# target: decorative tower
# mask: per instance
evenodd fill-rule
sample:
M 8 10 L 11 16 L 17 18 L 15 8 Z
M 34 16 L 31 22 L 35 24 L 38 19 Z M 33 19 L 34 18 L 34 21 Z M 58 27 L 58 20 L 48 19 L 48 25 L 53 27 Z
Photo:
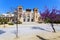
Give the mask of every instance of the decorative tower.
M 26 22 L 31 22 L 31 9 L 26 9 Z
M 22 6 L 18 6 L 18 20 L 22 22 L 23 22 L 23 14 L 22 16 L 23 11 Z
M 36 8 L 33 9 L 34 17 L 34 21 L 37 22 L 38 22 L 38 9 Z

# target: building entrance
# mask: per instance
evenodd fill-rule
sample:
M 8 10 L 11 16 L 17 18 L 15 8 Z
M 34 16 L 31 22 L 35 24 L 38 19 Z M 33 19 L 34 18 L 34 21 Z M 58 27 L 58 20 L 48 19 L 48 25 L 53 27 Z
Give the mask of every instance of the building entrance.
M 28 20 L 24 19 L 23 18 L 23 22 L 34 22 L 34 20 L 32 19 L 26 19 Z

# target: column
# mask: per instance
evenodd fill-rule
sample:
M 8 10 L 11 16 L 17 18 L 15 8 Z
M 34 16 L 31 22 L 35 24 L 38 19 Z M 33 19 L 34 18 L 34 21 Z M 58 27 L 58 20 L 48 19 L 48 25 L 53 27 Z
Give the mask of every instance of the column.
M 34 16 L 35 16 L 34 18 L 35 20 L 34 20 L 36 23 L 36 14 L 36 12 Z
M 25 21 L 27 22 L 27 14 L 26 17 Z
M 23 23 L 23 13 L 21 16 L 21 20 Z
M 31 21 L 32 16 L 30 12 L 30 23 Z

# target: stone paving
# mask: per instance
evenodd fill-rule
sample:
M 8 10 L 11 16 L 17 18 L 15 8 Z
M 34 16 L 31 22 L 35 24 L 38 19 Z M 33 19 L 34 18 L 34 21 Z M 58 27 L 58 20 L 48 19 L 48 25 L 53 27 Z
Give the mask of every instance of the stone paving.
M 26 23 L 26 26 L 25 23 L 24 24 L 20 24 L 18 25 L 18 35 L 19 35 L 20 39 L 18 39 L 19 40 L 21 39 L 21 40 L 28 40 L 29 38 L 30 40 L 39 40 L 39 38 L 44 39 L 38 36 L 41 36 L 48 39 L 55 40 L 55 39 L 51 39 L 55 37 L 56 38 L 56 37 L 59 37 L 60 38 L 60 24 L 54 24 L 54 27 L 56 29 L 56 33 L 54 33 L 52 32 L 53 31 L 51 26 L 51 24 L 48 23 L 48 24 L 44 24 L 43 22 L 42 24 L 38 24 L 38 23 Z M 1 33 L 0 33 L 0 38 L 1 40 L 13 40 L 13 39 L 15 40 L 14 38 L 15 38 L 16 35 L 16 25 L 13 25 L 14 26 L 6 27 L 6 28 L 0 28 Z M 39 35 L 37 36 L 37 35 Z M 51 37 L 51 38 L 50 38 Z M 17 39 L 16 39 L 17 40 Z M 56 40 L 57 40 L 57 39 Z

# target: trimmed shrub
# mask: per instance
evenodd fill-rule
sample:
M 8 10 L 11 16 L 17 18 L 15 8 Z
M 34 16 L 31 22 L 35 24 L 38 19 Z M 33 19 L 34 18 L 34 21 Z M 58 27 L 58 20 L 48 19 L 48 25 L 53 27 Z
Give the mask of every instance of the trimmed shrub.
M 4 19 L 0 19 L 0 23 L 1 22 L 0 24 L 6 24 L 8 23 L 8 20 L 3 18 Z
M 39 22 L 37 23 L 41 23 L 43 22 Z
M 0 21 L 0 25 L 3 25 L 1 23 Z
M 16 24 L 22 24 L 22 22 L 21 21 L 17 21 Z
M 55 21 L 52 23 L 60 24 L 60 21 Z
M 12 23 L 8 23 L 8 25 L 14 25 L 14 23 L 10 22 Z

